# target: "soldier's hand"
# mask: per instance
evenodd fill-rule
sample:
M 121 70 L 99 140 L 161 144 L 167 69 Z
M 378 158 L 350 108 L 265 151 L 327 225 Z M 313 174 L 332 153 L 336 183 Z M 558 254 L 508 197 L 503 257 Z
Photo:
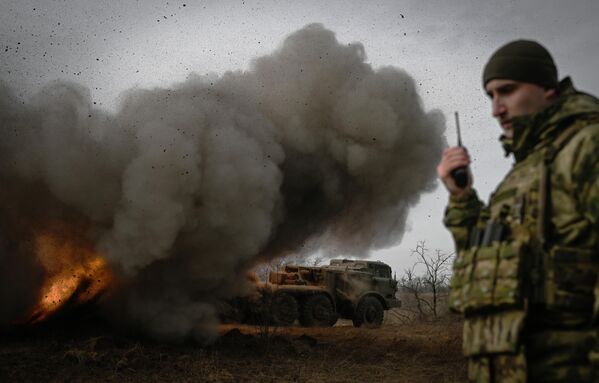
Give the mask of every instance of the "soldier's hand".
M 459 198 L 469 193 L 472 188 L 473 178 L 469 166 L 471 162 L 469 155 L 464 147 L 452 147 L 444 150 L 441 161 L 437 168 L 437 174 L 448 190 L 452 195 Z M 468 173 L 468 183 L 465 188 L 460 188 L 456 185 L 455 181 L 451 175 L 452 170 L 466 166 Z

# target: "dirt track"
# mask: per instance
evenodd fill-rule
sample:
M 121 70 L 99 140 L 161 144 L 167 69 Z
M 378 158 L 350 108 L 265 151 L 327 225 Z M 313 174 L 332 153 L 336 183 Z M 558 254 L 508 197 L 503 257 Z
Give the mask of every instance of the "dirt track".
M 221 336 L 215 345 L 208 347 L 164 344 L 117 335 L 102 326 L 88 326 L 78 329 L 56 329 L 18 335 L 3 336 L 0 342 L 0 381 L 107 381 L 130 382 L 167 381 L 222 382 L 465 382 L 466 365 L 461 355 L 461 325 L 458 321 L 434 324 L 388 325 L 376 330 L 356 329 L 348 325 L 317 329 L 287 328 L 269 329 L 268 335 L 259 327 L 224 325 L 219 328 Z

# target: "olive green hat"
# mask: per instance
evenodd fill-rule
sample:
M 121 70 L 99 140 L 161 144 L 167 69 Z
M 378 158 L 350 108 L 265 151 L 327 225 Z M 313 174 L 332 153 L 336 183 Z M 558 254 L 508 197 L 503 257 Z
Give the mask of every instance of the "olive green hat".
M 485 66 L 483 73 L 483 88 L 491 79 L 506 79 L 536 84 L 546 88 L 557 88 L 558 84 L 557 69 L 553 60 L 548 50 L 538 43 L 534 41 L 526 40 L 517 40 L 506 44 L 495 51 Z

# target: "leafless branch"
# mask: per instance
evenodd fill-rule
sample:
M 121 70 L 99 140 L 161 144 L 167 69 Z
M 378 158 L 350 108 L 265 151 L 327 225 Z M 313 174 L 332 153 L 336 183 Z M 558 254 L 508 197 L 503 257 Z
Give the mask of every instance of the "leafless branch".
M 404 275 L 400 281 L 400 285 L 404 291 L 412 295 L 415 300 L 419 317 L 422 318 L 426 317 L 428 313 L 432 314 L 433 318 L 437 320 L 439 299 L 447 289 L 450 275 L 450 265 L 453 255 L 444 253 L 440 250 L 435 250 L 434 254 L 431 254 L 425 245 L 425 241 L 418 241 L 416 248 L 411 250 L 411 255 L 417 258 L 412 268 L 405 270 Z M 416 275 L 415 271 L 418 266 L 423 269 L 423 275 Z M 425 297 L 423 293 L 431 293 L 431 297 Z

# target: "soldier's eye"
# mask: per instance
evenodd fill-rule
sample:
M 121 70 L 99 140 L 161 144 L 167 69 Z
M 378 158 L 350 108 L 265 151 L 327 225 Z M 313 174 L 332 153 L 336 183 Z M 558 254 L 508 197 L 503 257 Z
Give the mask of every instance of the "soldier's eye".
M 498 93 L 503 94 L 508 94 L 512 92 L 516 89 L 516 86 L 512 84 L 508 84 L 503 86 L 498 89 Z

